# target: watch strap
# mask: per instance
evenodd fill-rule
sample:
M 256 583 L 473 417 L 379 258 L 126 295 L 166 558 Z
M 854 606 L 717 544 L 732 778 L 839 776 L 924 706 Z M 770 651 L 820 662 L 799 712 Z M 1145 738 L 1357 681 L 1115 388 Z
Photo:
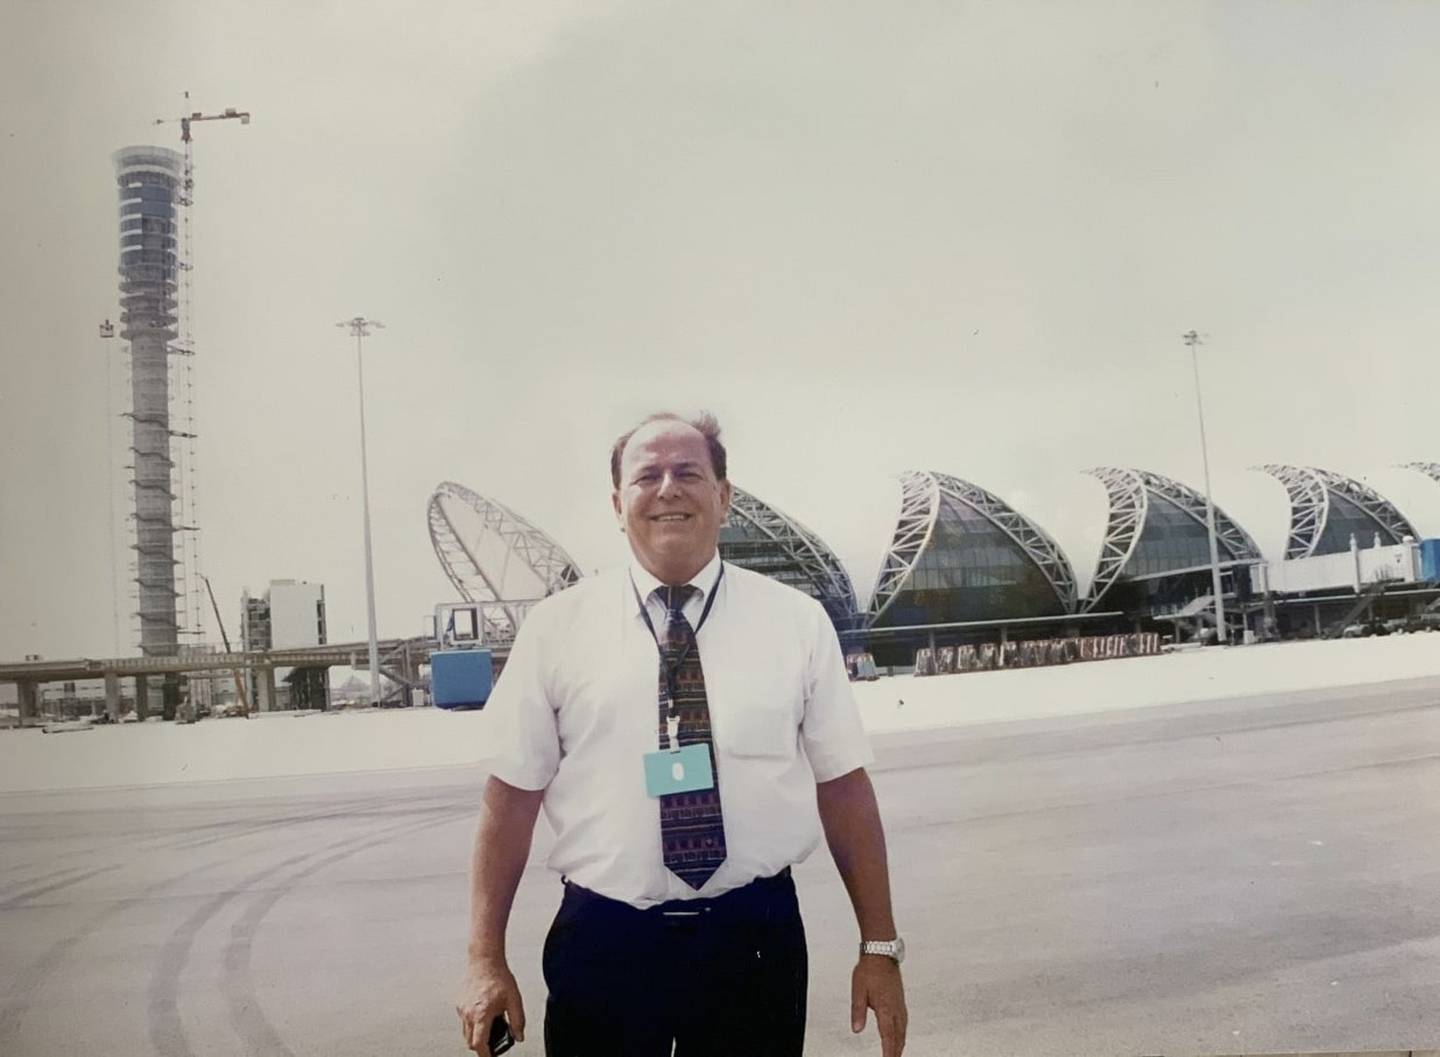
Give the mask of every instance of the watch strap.
M 891 940 L 866 940 L 860 942 L 860 955 L 868 954 L 889 957 L 899 963 L 903 960 L 904 950 L 903 940 L 898 938 Z

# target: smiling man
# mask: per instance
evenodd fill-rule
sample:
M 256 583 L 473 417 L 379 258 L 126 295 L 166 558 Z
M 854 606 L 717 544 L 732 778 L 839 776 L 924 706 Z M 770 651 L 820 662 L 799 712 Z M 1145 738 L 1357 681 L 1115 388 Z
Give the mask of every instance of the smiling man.
M 883 830 L 866 767 L 871 760 L 834 631 L 821 605 L 798 591 L 720 560 L 716 543 L 732 497 L 725 452 L 713 417 L 652 416 L 616 442 L 611 454 L 614 511 L 631 548 L 627 565 L 583 582 L 537 606 L 523 626 L 489 706 L 501 731 L 498 759 L 485 789 L 473 863 L 469 969 L 456 1006 L 467 1046 L 484 1054 L 497 1016 L 523 1040 L 526 1014 L 504 947 L 508 918 L 541 806 L 557 838 L 548 865 L 563 877 L 563 896 L 542 957 L 548 990 L 543 1033 L 548 1057 L 703 1057 L 710 1054 L 799 1055 L 803 1050 L 808 972 L 805 936 L 790 869 L 817 847 L 822 829 L 855 909 L 860 943 L 851 989 L 851 1030 L 861 1031 L 873 1009 L 884 1057 L 900 1057 L 907 1019 L 899 965 L 905 950 L 893 923 Z

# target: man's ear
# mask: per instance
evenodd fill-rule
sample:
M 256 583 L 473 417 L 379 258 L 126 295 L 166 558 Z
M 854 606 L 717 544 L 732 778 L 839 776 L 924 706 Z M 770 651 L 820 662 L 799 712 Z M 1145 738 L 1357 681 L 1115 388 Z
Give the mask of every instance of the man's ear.
M 728 515 L 731 506 L 732 490 L 731 484 L 727 478 L 720 482 L 721 491 L 720 495 L 722 506 L 722 512 Z
M 617 489 L 612 492 L 612 505 L 619 528 L 622 533 L 626 532 L 621 502 L 620 493 Z

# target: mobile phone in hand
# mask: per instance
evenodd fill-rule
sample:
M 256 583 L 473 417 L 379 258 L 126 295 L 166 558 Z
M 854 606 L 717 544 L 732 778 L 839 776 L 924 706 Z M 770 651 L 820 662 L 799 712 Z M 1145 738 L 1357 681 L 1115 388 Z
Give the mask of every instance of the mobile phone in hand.
M 508 1023 L 503 1013 L 496 1016 L 491 1024 L 488 1041 L 489 1054 L 498 1055 L 506 1052 L 514 1046 L 515 1040 L 509 1028 Z

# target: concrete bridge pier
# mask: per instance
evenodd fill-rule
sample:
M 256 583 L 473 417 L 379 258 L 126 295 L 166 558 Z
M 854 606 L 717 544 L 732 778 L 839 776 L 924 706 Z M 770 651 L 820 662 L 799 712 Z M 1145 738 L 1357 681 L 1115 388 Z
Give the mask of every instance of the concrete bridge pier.
M 277 694 L 274 665 L 259 665 L 255 667 L 256 679 L 257 700 L 254 707 L 257 712 L 269 712 L 275 710 Z
M 106 671 L 104 675 L 105 710 L 111 722 L 118 722 L 120 715 L 121 700 L 120 677 L 116 672 Z
M 148 718 L 149 710 L 149 677 L 137 674 L 134 678 L 135 694 L 135 708 L 138 719 L 142 722 Z
M 20 725 L 24 726 L 27 720 L 34 720 L 39 715 L 39 683 L 32 681 L 17 681 L 17 695 Z
M 161 676 L 162 718 L 166 721 L 173 721 L 176 717 L 181 698 L 181 682 L 179 674 L 171 672 Z

